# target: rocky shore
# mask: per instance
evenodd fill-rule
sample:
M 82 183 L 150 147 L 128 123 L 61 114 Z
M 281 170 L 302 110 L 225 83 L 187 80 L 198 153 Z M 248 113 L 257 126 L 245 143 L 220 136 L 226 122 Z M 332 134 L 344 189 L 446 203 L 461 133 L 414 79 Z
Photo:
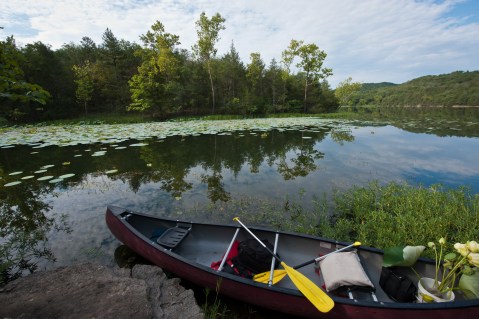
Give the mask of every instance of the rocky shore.
M 193 319 L 205 318 L 194 297 L 192 290 L 188 290 L 179 284 L 180 280 L 176 278 L 168 279 L 160 267 L 145 265 L 136 265 L 131 269 L 118 268 L 114 269 L 97 264 L 85 263 L 32 274 L 9 283 L 0 289 L 0 318 L 73 318 L 101 318 L 106 319 L 135 318 L 174 319 L 178 318 Z

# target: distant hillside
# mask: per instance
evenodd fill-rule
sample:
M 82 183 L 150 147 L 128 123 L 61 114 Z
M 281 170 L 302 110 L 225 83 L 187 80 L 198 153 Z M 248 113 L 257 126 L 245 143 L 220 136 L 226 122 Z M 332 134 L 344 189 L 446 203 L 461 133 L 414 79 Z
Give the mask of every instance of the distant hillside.
M 388 82 L 363 84 L 363 88 L 357 93 L 352 98 L 353 105 L 401 106 L 452 106 L 456 105 L 465 106 L 479 106 L 479 71 L 466 72 L 458 71 L 453 73 L 434 76 L 425 76 L 397 85 Z
M 363 84 L 361 88 L 361 92 L 366 92 L 386 87 L 397 86 L 397 84 L 389 82 L 383 82 L 379 83 L 363 83 Z

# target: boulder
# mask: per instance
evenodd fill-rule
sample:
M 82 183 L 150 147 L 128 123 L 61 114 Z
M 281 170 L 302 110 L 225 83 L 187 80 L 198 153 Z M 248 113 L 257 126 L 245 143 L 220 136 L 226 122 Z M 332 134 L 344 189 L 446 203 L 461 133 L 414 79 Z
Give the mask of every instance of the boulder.
M 87 263 L 59 268 L 49 271 L 35 273 L 9 283 L 0 290 L 0 318 L 115 318 L 156 318 L 161 319 L 178 318 L 199 319 L 204 317 L 193 296 L 193 292 L 182 287 L 177 278 L 168 279 L 160 267 L 145 265 L 136 265 L 131 269 L 113 269 L 97 264 Z

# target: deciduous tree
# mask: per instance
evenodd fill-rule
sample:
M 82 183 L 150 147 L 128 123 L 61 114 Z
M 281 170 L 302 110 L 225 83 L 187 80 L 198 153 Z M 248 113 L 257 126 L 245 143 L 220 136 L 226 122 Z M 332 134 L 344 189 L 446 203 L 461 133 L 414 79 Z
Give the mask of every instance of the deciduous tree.
M 219 32 L 225 29 L 224 24 L 225 20 L 218 12 L 210 19 L 206 16 L 205 12 L 202 12 L 198 21 L 196 21 L 196 27 L 198 38 L 197 44 L 193 46 L 193 50 L 200 60 L 205 64 L 208 71 L 212 97 L 212 113 L 215 114 L 215 92 L 212 71 L 212 59 L 216 56 L 217 50 L 215 46 L 219 39 Z
M 350 99 L 353 94 L 361 89 L 362 85 L 362 83 L 358 82 L 353 82 L 351 77 L 348 77 L 347 79 L 339 83 L 335 90 L 335 95 L 339 101 L 341 106 L 346 105 L 351 105 L 351 101 Z
M 304 94 L 303 105 L 304 103 L 304 112 L 306 113 L 307 109 L 308 87 L 312 84 L 328 77 L 332 75 L 332 69 L 323 67 L 323 63 L 327 55 L 324 51 L 320 50 L 318 46 L 313 43 L 305 45 L 303 41 L 291 40 L 289 47 L 285 50 L 288 57 L 299 57 L 299 62 L 295 65 L 305 73 Z M 283 60 L 285 55 L 283 54 Z
M 175 52 L 175 46 L 179 44 L 179 36 L 165 32 L 164 26 L 161 22 L 157 21 L 148 32 L 140 37 L 145 46 L 135 53 L 141 58 L 142 62 L 138 69 L 138 73 L 134 75 L 130 81 L 130 90 L 132 94 L 132 102 L 128 108 L 130 110 L 136 110 L 143 111 L 155 107 L 152 111 L 156 112 L 158 116 L 163 116 L 172 110 L 174 106 L 174 95 L 178 85 L 177 80 L 179 76 L 179 60 Z
M 75 82 L 77 85 L 76 94 L 77 102 L 84 107 L 85 115 L 89 114 L 88 113 L 88 104 L 91 100 L 94 89 L 93 77 L 94 79 L 93 71 L 93 67 L 88 60 L 82 65 L 73 65 L 72 69 L 75 75 Z
M 33 102 L 44 104 L 50 98 L 50 94 L 39 85 L 30 83 L 25 80 L 23 71 L 20 66 L 20 62 L 23 57 L 21 53 L 16 46 L 15 41 L 13 37 L 9 37 L 4 41 L 0 41 L 0 100 L 7 100 L 15 102 L 21 102 L 18 104 L 27 104 Z M 27 110 L 20 110 L 21 105 L 17 105 L 6 103 L 0 103 L 1 107 L 1 112 L 8 117 L 15 120 L 26 114 Z

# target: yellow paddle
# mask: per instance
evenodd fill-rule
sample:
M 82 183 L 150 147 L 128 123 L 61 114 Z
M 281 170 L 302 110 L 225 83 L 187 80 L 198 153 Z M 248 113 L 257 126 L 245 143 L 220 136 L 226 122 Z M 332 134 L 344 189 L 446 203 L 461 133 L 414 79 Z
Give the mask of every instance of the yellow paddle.
M 274 253 L 257 237 L 240 221 L 238 217 L 235 217 L 234 220 L 236 221 L 266 249 L 274 258 L 278 260 L 285 270 L 295 285 L 306 298 L 320 311 L 324 313 L 329 312 L 334 306 L 334 301 L 322 290 L 309 279 L 298 271 L 287 265 Z
M 293 269 L 298 269 L 305 266 L 322 260 L 328 256 L 347 249 L 354 247 L 360 246 L 362 244 L 359 242 L 354 242 L 354 243 L 332 252 L 303 263 L 299 265 L 294 266 Z M 269 283 L 271 275 L 270 271 L 265 272 L 254 275 L 253 280 L 257 282 L 265 283 L 265 284 Z M 285 277 L 287 273 L 286 270 L 278 269 L 279 270 L 274 270 L 272 280 L 272 284 L 275 284 Z

